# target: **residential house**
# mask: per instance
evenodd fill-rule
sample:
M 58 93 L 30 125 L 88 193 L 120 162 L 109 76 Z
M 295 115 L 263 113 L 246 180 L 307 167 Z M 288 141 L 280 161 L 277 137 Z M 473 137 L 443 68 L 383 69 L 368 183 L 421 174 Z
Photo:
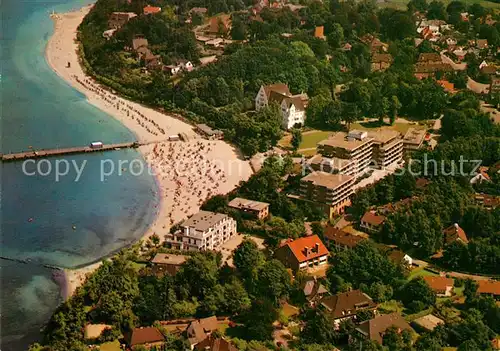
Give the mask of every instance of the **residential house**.
M 166 274 L 171 275 L 175 275 L 180 268 L 186 261 L 187 257 L 183 255 L 168 254 L 162 253 L 157 253 L 151 261 L 153 272 L 157 275 L 162 275 Z
M 287 241 L 275 251 L 275 257 L 283 263 L 287 267 L 292 269 L 292 271 L 296 272 L 300 270 L 306 270 L 309 268 L 313 268 L 327 264 L 327 260 L 329 253 L 325 246 L 317 235 L 313 235 L 311 236 L 303 237 L 293 240 Z
M 326 38 L 324 34 L 324 26 L 317 26 L 316 28 L 315 26 L 314 36 L 315 38 L 319 38 L 320 39 L 325 40 Z
M 470 183 L 473 184 L 485 182 L 485 181 L 490 183 L 491 179 L 488 173 L 488 167 L 481 166 L 480 168 L 479 166 L 478 172 L 475 176 L 471 178 Z
M 237 210 L 245 214 L 249 214 L 253 217 L 261 220 L 267 218 L 269 214 L 269 204 L 264 202 L 255 201 L 237 197 L 230 201 L 228 205 L 229 207 Z
M 384 71 L 392 65 L 393 59 L 391 55 L 389 54 L 374 53 L 373 55 L 372 53 L 371 64 L 371 70 L 375 72 L 376 71 Z
M 217 250 L 224 243 L 237 233 L 236 225 L 236 221 L 225 214 L 217 213 L 206 211 L 200 211 L 181 223 L 181 229 L 172 234 L 167 234 L 166 239 L 167 243 L 176 248 L 186 250 Z
M 128 346 L 132 349 L 141 346 L 147 349 L 154 347 L 163 345 L 165 341 L 165 338 L 158 328 L 154 327 L 142 327 L 140 328 L 135 328 L 131 331 L 125 335 L 125 339 Z
M 142 48 L 148 48 L 148 43 L 147 39 L 141 37 L 137 38 L 134 38 L 132 41 L 132 48 L 135 52 L 140 53 L 142 53 L 138 51 Z M 141 52 L 144 53 L 146 52 Z
M 372 233 L 376 233 L 380 231 L 381 230 L 386 218 L 385 216 L 377 214 L 375 211 L 367 211 L 363 216 L 360 221 L 360 227 L 368 232 Z
M 476 41 L 476 45 L 477 49 L 481 50 L 483 49 L 487 49 L 488 47 L 488 43 L 487 39 L 477 39 Z
M 401 332 L 405 330 L 414 331 L 411 327 L 405 320 L 402 316 L 396 313 L 380 315 L 373 319 L 362 322 L 356 330 L 359 335 L 366 338 L 379 343 L 382 344 L 384 333 L 385 335 L 386 330 L 393 326 L 397 328 L 398 332 Z
M 454 38 L 449 36 L 444 39 L 445 44 L 449 47 L 455 47 L 453 46 L 457 45 L 457 40 Z
M 163 70 L 169 72 L 171 76 L 174 76 L 180 73 L 181 71 L 181 67 L 177 65 L 165 65 L 164 67 L 163 65 Z
M 195 320 L 190 323 L 186 330 L 187 337 L 189 342 L 192 347 L 200 343 L 205 341 L 214 331 L 218 329 L 218 322 L 216 316 L 209 317 Z
M 388 48 L 388 44 L 382 42 L 377 38 L 370 34 L 365 34 L 360 40 L 369 47 L 371 52 L 374 53 L 382 53 L 387 52 Z
M 351 175 L 333 174 L 322 172 L 313 172 L 302 178 L 300 184 L 300 198 L 304 200 L 314 202 L 327 213 L 330 218 L 337 214 L 340 214 L 344 212 L 346 206 L 351 205 L 350 197 L 353 193 L 353 186 L 355 179 L 355 177 Z
M 500 205 L 500 196 L 496 196 L 488 194 L 480 193 L 482 194 L 476 194 L 475 196 L 475 200 L 478 205 L 488 210 L 492 210 Z
M 350 319 L 356 320 L 356 315 L 361 311 L 371 311 L 376 312 L 377 304 L 366 294 L 359 290 L 353 290 L 348 292 L 326 297 L 320 300 L 320 305 L 324 307 L 330 316 L 336 331 L 339 327 L 341 322 Z
M 118 29 L 122 27 L 124 25 L 131 19 L 137 16 L 137 14 L 133 12 L 113 12 L 108 20 L 108 28 L 113 29 Z
M 454 279 L 441 276 L 424 276 L 423 279 L 436 294 L 437 296 L 442 297 L 447 297 L 452 296 L 454 284 Z
M 306 165 L 313 171 L 318 171 L 335 174 L 339 173 L 342 174 L 351 175 L 355 174 L 356 170 L 355 166 L 355 162 L 351 160 L 338 158 L 330 158 L 322 156 L 317 154 L 311 158 L 306 161 Z
M 157 7 L 148 5 L 144 7 L 143 10 L 144 15 L 149 15 L 156 14 L 161 12 L 161 7 Z
M 196 14 L 201 15 L 205 15 L 208 11 L 208 9 L 204 7 L 193 7 L 189 12 L 190 15 Z
M 333 226 L 330 225 L 325 228 L 324 235 L 324 239 L 326 244 L 330 249 L 333 247 L 337 250 L 341 250 L 352 249 L 358 245 L 358 244 L 366 239 L 363 237 L 346 232 Z
M 407 130 L 407 131 L 403 138 L 403 146 L 406 152 L 410 151 L 408 152 L 414 151 L 420 149 L 423 145 L 425 138 L 426 134 L 426 130 L 424 129 L 418 129 L 411 127 Z
M 444 240 L 445 245 L 448 245 L 456 241 L 462 242 L 464 244 L 468 244 L 468 239 L 465 232 L 464 231 L 457 223 L 454 223 L 454 224 L 447 228 L 443 230 Z
M 277 84 L 262 86 L 261 87 L 255 99 L 256 110 L 259 110 L 272 102 L 276 102 L 281 107 L 282 119 L 282 127 L 288 130 L 296 125 L 303 125 L 305 121 L 305 112 L 308 102 L 308 98 L 307 94 L 302 94 L 292 95 L 289 90 L 288 85 L 279 83 Z
M 417 328 L 426 332 L 430 332 L 434 330 L 438 325 L 444 325 L 445 323 L 443 320 L 431 314 L 430 314 L 423 316 L 416 319 L 412 321 L 412 324 Z
M 444 90 L 449 93 L 454 93 L 455 91 L 454 87 L 454 83 L 452 83 L 446 80 L 437 80 L 436 82 L 442 87 L 443 87 Z
M 458 48 L 452 52 L 457 58 L 459 62 L 464 60 L 467 53 L 463 48 Z
M 415 66 L 415 76 L 420 79 L 428 77 L 435 74 L 437 72 L 450 72 L 453 70 L 450 64 L 444 63 L 440 54 L 438 53 L 421 53 Z
M 302 284 L 302 290 L 306 299 L 311 306 L 313 306 L 325 296 L 329 295 L 328 291 L 323 285 L 322 283 L 315 278 L 307 280 Z
M 209 33 L 224 36 L 230 32 L 232 26 L 231 15 L 227 14 L 220 14 L 222 15 L 215 16 L 211 18 L 210 19 Z
M 492 77 L 489 89 L 490 96 L 492 94 L 499 93 L 500 91 L 500 77 Z
M 485 75 L 495 75 L 497 71 L 497 67 L 494 65 L 487 65 L 481 68 L 480 67 L 480 72 Z
M 352 130 L 348 133 L 338 132 L 332 135 L 327 139 L 320 142 L 317 145 L 318 152 L 322 155 L 328 157 L 333 157 L 353 161 L 355 164 L 356 169 L 355 174 L 360 175 L 366 171 L 371 161 L 373 152 L 373 138 L 369 137 L 367 131 Z
M 407 254 L 400 250 L 395 249 L 391 249 L 387 252 L 388 256 L 387 257 L 393 262 L 399 265 L 400 264 L 409 268 L 412 266 L 413 261 L 411 257 Z
M 107 39 L 108 40 L 113 36 L 117 29 L 110 29 L 103 32 L 103 37 Z
M 205 124 L 196 124 L 196 129 L 208 139 L 211 140 L 221 140 L 224 138 L 224 134 L 222 130 L 214 129 Z
M 209 336 L 204 340 L 194 346 L 194 350 L 199 351 L 238 351 L 238 349 L 231 343 L 224 338 L 220 338 Z
M 393 167 L 399 164 L 403 158 L 403 142 L 401 138 L 401 135 L 398 131 L 385 129 L 378 129 L 373 131 L 368 132 L 368 136 L 373 139 L 373 146 L 372 159 L 374 162 L 374 167 L 380 169 L 385 169 L 388 167 Z
M 161 67 L 162 66 L 161 57 L 160 55 L 154 55 L 148 48 L 148 50 L 142 57 L 144 61 L 145 65 L 148 69 L 156 69 Z
M 483 295 L 490 295 L 496 298 L 500 297 L 500 281 L 492 280 L 479 280 L 477 281 L 478 285 L 477 294 Z

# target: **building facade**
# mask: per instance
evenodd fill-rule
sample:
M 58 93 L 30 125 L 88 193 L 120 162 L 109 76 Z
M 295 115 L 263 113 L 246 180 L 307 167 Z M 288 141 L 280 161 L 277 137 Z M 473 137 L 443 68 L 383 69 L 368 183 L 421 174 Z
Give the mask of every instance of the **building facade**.
M 331 218 L 335 214 L 343 213 L 345 207 L 351 205 L 350 197 L 353 193 L 353 185 L 356 177 L 349 175 L 335 174 L 331 174 L 324 172 L 313 172 L 301 179 L 300 188 L 300 194 L 303 199 L 321 204 Z
M 373 150 L 373 138 L 369 137 L 366 131 L 353 130 L 348 133 L 338 132 L 327 139 L 318 143 L 317 148 L 319 153 L 327 157 L 334 157 L 349 160 L 355 163 L 355 172 L 357 175 L 363 173 L 367 168 L 371 162 Z
M 217 250 L 224 243 L 237 233 L 237 228 L 236 221 L 230 217 L 224 214 L 205 211 L 200 211 L 183 222 L 180 230 L 172 234 L 166 235 L 166 240 L 172 247 L 183 250 Z
M 403 158 L 403 142 L 399 132 L 392 130 L 380 130 L 368 133 L 369 137 L 373 138 L 373 151 L 372 158 L 374 161 L 375 167 L 379 169 L 384 169 L 390 166 L 397 165 Z
M 264 219 L 268 217 L 269 213 L 269 204 L 267 203 L 241 198 L 238 197 L 230 201 L 228 205 L 229 207 L 237 210 L 243 213 L 248 214 L 255 218 L 260 219 Z
M 311 236 L 303 237 L 293 240 L 287 241 L 275 251 L 275 257 L 282 262 L 284 266 L 290 268 L 295 272 L 301 270 L 305 270 L 316 267 L 326 265 L 329 252 L 325 246 L 317 235 L 313 235 Z

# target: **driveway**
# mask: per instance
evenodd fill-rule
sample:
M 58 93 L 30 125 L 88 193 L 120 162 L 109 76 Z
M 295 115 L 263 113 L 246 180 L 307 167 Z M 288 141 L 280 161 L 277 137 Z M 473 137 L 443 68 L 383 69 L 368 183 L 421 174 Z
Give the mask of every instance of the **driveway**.
M 466 69 L 467 68 L 467 64 L 465 63 L 455 63 L 452 59 L 445 55 L 441 51 L 441 56 L 443 63 L 446 63 L 450 64 L 455 71 L 462 71 Z
M 478 94 L 487 93 L 489 92 L 489 84 L 485 84 L 477 82 L 468 77 L 467 88 Z

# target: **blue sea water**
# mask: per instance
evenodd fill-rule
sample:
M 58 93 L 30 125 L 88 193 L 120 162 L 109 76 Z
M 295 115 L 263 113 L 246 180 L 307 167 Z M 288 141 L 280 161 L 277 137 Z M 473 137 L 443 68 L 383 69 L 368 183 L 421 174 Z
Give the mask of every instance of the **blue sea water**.
M 77 155 L 63 158 L 80 166 L 86 162 L 81 178 L 75 183 L 76 174 L 74 170 L 58 181 L 52 176 L 29 176 L 23 173 L 22 162 L 1 163 L 1 182 L 0 201 L 1 207 L 0 246 L 1 256 L 30 260 L 30 265 L 0 259 L 0 323 L 0 350 L 25 350 L 28 344 L 39 336 L 38 331 L 61 300 L 59 288 L 52 279 L 52 271 L 42 266 L 47 264 L 71 268 L 84 265 L 110 254 L 140 237 L 154 219 L 157 187 L 154 178 L 146 173 L 137 177 L 126 171 L 121 177 L 116 173 L 104 180 L 100 179 L 101 160 L 109 159 L 117 165 L 119 160 L 130 161 L 141 157 L 134 149 L 87 155 Z M 50 1 L 2 0 L 1 5 L 1 83 L 0 92 L 1 152 L 6 153 L 27 150 L 29 146 L 36 148 L 50 148 L 87 145 L 90 141 L 101 140 L 105 143 L 133 141 L 133 134 L 118 122 L 88 103 L 82 95 L 59 78 L 46 63 L 44 53 L 46 44 L 54 28 L 49 16 L 50 11 L 62 12 L 82 7 L 92 1 L 86 0 L 54 0 Z M 51 158 L 51 167 L 58 158 Z

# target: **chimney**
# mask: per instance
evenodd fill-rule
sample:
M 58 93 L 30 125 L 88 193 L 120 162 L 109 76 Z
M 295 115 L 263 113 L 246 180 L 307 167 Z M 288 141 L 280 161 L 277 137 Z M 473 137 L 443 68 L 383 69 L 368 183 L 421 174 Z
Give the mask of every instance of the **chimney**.
M 459 225 L 456 223 L 454 223 L 455 231 L 457 232 L 459 228 Z
M 307 246 L 305 246 L 305 256 L 307 257 L 309 254 L 309 247 Z
M 320 247 L 319 243 L 316 243 L 315 246 L 315 250 L 318 254 L 319 252 L 319 245 Z

